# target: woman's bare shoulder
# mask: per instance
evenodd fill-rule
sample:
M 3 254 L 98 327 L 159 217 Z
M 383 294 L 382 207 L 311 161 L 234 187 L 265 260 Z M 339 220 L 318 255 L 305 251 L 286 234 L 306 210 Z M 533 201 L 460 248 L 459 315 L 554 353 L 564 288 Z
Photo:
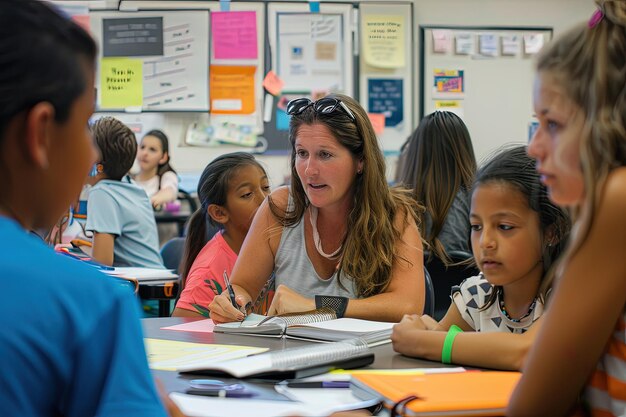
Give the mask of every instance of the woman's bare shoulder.
M 288 205 L 289 195 L 290 191 L 288 186 L 281 186 L 274 190 L 270 195 L 271 200 L 275 207 L 282 211 L 286 211 Z

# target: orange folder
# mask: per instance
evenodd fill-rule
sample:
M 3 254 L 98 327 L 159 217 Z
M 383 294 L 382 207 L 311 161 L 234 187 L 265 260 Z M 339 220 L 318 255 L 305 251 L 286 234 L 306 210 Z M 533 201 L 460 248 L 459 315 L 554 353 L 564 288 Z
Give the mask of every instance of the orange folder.
M 398 402 L 410 396 L 419 397 L 407 403 L 404 415 L 409 416 L 496 416 L 503 415 L 512 393 L 521 375 L 519 372 L 481 371 L 468 371 L 456 373 L 393 375 L 353 375 L 352 381 L 354 392 L 358 396 L 360 391 L 364 394 L 377 394 L 383 398 L 387 408 L 391 408 Z

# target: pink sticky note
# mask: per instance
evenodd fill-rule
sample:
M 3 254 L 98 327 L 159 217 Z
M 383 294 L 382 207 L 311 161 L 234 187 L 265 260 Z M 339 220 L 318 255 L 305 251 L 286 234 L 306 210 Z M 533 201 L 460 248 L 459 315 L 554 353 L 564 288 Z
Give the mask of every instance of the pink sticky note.
M 186 331 L 188 332 L 207 333 L 213 333 L 214 326 L 214 322 L 210 319 L 194 321 L 177 325 L 169 326 L 161 328 L 163 330 Z
M 263 81 L 263 85 L 266 90 L 271 94 L 277 97 L 281 92 L 284 85 L 284 81 L 278 77 L 278 76 L 274 71 L 270 70 Z
M 214 55 L 215 59 L 257 59 L 257 43 L 256 12 L 252 11 L 230 11 L 228 12 L 211 12 L 211 26 Z
M 385 128 L 385 115 L 381 113 L 367 113 L 376 134 L 379 135 L 383 133 Z

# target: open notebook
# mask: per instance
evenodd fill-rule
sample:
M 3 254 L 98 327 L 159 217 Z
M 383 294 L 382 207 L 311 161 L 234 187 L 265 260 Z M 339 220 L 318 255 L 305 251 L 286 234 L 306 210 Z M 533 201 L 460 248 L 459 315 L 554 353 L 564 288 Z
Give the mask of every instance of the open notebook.
M 337 319 L 334 311 L 327 308 L 323 308 L 306 312 L 286 314 L 268 317 L 257 315 L 250 315 L 242 322 L 234 322 L 215 325 L 214 332 L 234 334 L 253 335 L 272 337 L 285 337 L 317 341 L 338 341 L 355 338 L 360 338 L 364 340 L 371 346 L 385 343 L 390 341 L 390 337 L 394 323 L 372 321 L 349 318 L 343 318 Z
M 374 362 L 374 354 L 370 352 L 366 342 L 360 339 L 352 339 L 339 342 L 324 344 L 317 344 L 258 354 L 239 359 L 235 359 L 217 363 L 213 361 L 198 361 L 194 363 L 178 367 L 176 371 L 183 372 L 199 373 L 204 375 L 225 376 L 240 378 L 250 377 L 274 379 L 296 379 L 328 372 L 335 369 L 350 369 L 362 367 Z

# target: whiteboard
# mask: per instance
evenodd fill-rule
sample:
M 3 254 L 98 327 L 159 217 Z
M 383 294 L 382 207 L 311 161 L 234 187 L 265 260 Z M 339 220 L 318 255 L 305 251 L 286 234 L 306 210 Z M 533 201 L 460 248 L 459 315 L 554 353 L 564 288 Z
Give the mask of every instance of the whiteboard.
M 420 27 L 421 55 L 421 105 L 420 118 L 436 110 L 436 105 L 458 104 L 458 108 L 450 110 L 457 112 L 466 124 L 471 136 L 475 153 L 478 161 L 482 160 L 500 146 L 507 143 L 527 143 L 529 124 L 533 121 L 532 94 L 535 75 L 534 64 L 534 54 L 524 53 L 524 35 L 542 34 L 546 43 L 552 38 L 552 28 L 501 28 L 433 27 Z M 438 69 L 463 71 L 463 92 L 436 92 L 434 71 Z M 451 31 L 452 37 L 449 52 L 434 52 L 433 30 Z M 494 52 L 496 56 L 481 55 L 480 34 L 495 35 L 497 42 Z M 502 39 L 517 35 L 520 40 L 519 49 L 515 55 L 503 55 Z M 469 40 L 471 52 L 463 55 L 457 54 L 455 36 L 461 33 L 462 39 Z
M 103 34 L 103 19 L 116 18 L 128 18 L 163 17 L 163 56 L 144 56 L 136 58 L 143 60 L 143 100 L 142 111 L 209 111 L 209 14 L 208 10 L 188 11 L 90 12 L 91 32 L 99 46 L 99 63 L 103 56 L 102 40 Z M 100 66 L 98 65 L 96 76 L 97 99 L 96 108 L 101 111 Z M 105 109 L 111 111 L 126 109 Z

